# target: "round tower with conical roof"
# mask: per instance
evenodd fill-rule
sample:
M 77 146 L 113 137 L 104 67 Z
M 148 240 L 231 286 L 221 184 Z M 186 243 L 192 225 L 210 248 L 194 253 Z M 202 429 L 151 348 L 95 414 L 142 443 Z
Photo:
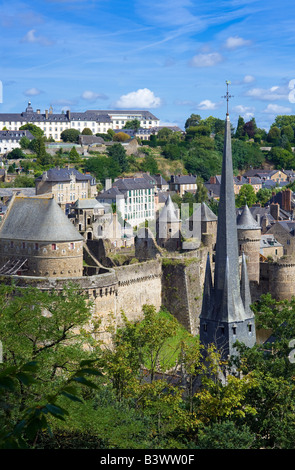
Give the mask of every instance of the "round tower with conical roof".
M 156 223 L 156 235 L 157 242 L 160 246 L 165 248 L 169 250 L 176 250 L 181 248 L 181 220 L 179 216 L 179 212 L 172 201 L 171 196 L 169 195 L 163 208 L 158 215 Z
M 237 219 L 237 227 L 239 250 L 240 255 L 244 254 L 246 258 L 247 264 L 248 275 L 249 281 L 259 282 L 260 270 L 260 251 L 261 233 L 261 229 L 260 225 L 256 222 L 249 208 L 246 204 Z

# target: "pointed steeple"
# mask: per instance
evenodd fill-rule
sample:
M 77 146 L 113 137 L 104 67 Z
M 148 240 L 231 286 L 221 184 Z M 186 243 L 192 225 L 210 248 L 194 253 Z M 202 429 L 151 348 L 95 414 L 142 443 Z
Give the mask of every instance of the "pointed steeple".
M 208 252 L 207 259 L 205 277 L 203 294 L 202 311 L 202 315 L 205 320 L 206 317 L 210 318 L 211 316 L 212 299 L 213 291 L 212 277 L 211 270 L 210 259 L 210 255 Z
M 228 321 L 242 321 L 244 317 L 244 310 L 240 295 L 239 259 L 237 231 L 235 199 L 233 180 L 233 173 L 231 143 L 231 128 L 229 116 L 227 114 L 226 118 L 223 159 L 218 217 L 215 264 L 214 282 L 215 298 L 215 317 L 218 318 L 222 311 L 222 318 L 226 316 Z M 225 305 L 223 299 L 223 292 L 225 287 L 226 275 L 226 267 L 228 263 L 228 275 L 227 282 L 234 302 L 230 305 Z
M 245 311 L 247 317 L 250 318 L 254 317 L 254 315 L 251 309 L 250 310 L 251 300 L 251 296 L 247 269 L 246 258 L 245 254 L 243 252 L 242 257 L 241 282 L 240 285 L 241 296 Z
M 210 287 L 210 278 L 206 271 L 202 311 L 200 317 L 200 339 L 203 344 L 215 343 L 224 358 L 235 353 L 234 343 L 238 340 L 251 348 L 255 343 L 255 328 L 253 314 L 250 309 L 251 300 L 246 262 L 244 257 L 242 272 L 242 282 L 240 278 L 240 273 L 238 243 L 238 236 L 235 201 L 231 143 L 231 126 L 229 116 L 227 112 L 225 124 L 224 146 L 219 205 L 216 244 L 214 279 L 214 285 Z M 250 219 L 246 208 L 244 215 L 247 223 Z

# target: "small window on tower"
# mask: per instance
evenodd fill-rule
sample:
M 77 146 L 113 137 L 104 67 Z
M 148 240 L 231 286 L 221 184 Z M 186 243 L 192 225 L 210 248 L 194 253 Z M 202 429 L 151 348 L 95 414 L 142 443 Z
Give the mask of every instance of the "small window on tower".
M 236 327 L 234 326 L 232 327 L 233 335 L 236 335 Z
M 207 325 L 205 322 L 203 325 L 203 329 L 206 333 L 207 331 Z
M 56 251 L 55 250 L 57 249 L 57 245 L 54 243 L 52 243 L 52 250 Z
M 251 332 L 252 332 L 252 325 L 250 324 L 248 324 L 248 331 Z

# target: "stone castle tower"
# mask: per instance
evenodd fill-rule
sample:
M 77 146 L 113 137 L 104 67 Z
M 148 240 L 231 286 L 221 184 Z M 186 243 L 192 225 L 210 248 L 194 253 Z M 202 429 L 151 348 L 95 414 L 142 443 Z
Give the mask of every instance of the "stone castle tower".
M 249 281 L 255 281 L 259 284 L 260 270 L 260 249 L 261 233 L 261 229 L 260 225 L 256 222 L 249 209 L 247 205 L 245 205 L 242 212 L 237 220 L 237 229 L 238 235 L 239 253 L 240 255 L 245 254 L 247 262 L 247 266 Z
M 202 309 L 200 316 L 200 341 L 206 346 L 214 342 L 224 360 L 235 353 L 234 344 L 237 340 L 249 347 L 254 346 L 256 339 L 254 315 L 250 308 L 251 301 L 245 254 L 242 260 L 242 274 L 240 280 L 239 253 L 234 190 L 231 143 L 231 130 L 228 112 L 226 116 L 221 184 L 217 231 L 214 279 L 213 284 L 211 272 L 210 259 L 208 254 L 204 288 Z
M 181 246 L 181 221 L 178 212 L 175 207 L 169 194 L 165 204 L 163 208 L 160 212 L 157 218 L 156 224 L 157 242 L 160 246 L 169 250 L 178 250 Z
M 10 203 L 4 220 L 0 228 L 0 274 L 24 274 L 28 276 L 39 276 L 68 278 L 83 275 L 83 238 L 56 202 L 52 197 L 34 197 L 14 196 Z

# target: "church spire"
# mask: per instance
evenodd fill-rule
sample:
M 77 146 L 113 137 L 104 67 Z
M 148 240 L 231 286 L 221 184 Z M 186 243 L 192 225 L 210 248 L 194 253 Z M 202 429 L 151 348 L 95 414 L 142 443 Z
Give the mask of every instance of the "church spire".
M 235 199 L 233 180 L 232 154 L 231 147 L 231 126 L 228 114 L 226 117 L 225 130 L 223 160 L 218 217 L 215 264 L 214 284 L 215 294 L 215 315 L 219 316 L 222 311 L 222 317 L 227 316 L 227 321 L 235 321 L 242 320 L 244 315 L 244 311 L 240 295 L 239 259 L 237 231 Z M 230 291 L 234 301 L 232 305 L 225 305 L 223 299 L 223 292 L 227 275 L 226 274 L 226 267 L 228 263 L 228 276 L 227 280 Z
M 202 311 L 200 317 L 200 340 L 205 344 L 215 343 L 225 359 L 235 351 L 233 345 L 237 339 L 251 348 L 255 343 L 255 330 L 253 314 L 250 309 L 250 293 L 245 258 L 243 262 L 243 269 L 242 284 L 240 278 L 240 272 L 237 228 L 232 158 L 231 139 L 231 124 L 227 111 L 225 123 L 225 127 L 223 157 L 217 230 L 214 277 L 214 285 L 209 289 L 210 284 L 209 274 L 206 274 Z M 230 96 L 227 91 L 227 103 Z M 207 299 L 211 290 L 210 301 Z

